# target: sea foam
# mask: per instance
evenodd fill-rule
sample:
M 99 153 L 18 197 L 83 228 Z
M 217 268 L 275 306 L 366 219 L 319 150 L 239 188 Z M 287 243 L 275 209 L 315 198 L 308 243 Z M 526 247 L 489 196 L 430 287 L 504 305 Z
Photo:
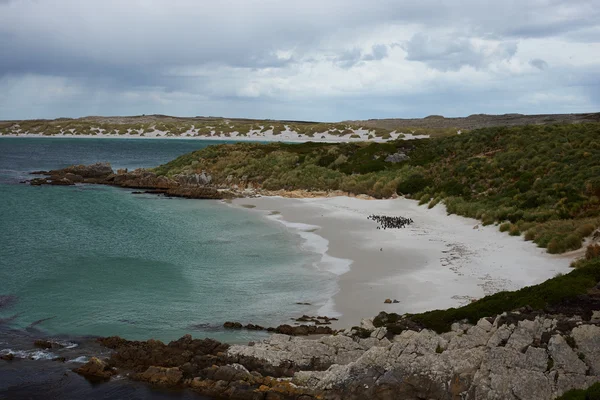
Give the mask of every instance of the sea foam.
M 274 215 L 268 215 L 268 218 L 276 221 L 295 231 L 304 241 L 302 245 L 302 249 L 321 255 L 321 259 L 313 264 L 318 270 L 329 272 L 335 275 L 341 275 L 349 271 L 353 260 L 334 257 L 327 253 L 329 246 L 329 241 L 325 238 L 314 232 L 321 228 L 316 225 L 290 222 L 283 219 L 279 213 Z

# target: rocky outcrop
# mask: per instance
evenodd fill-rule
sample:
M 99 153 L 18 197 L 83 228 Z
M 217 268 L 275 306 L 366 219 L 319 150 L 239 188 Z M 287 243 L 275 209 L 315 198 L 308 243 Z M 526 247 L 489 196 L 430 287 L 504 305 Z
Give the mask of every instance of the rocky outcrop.
M 218 356 L 225 352 L 229 346 L 225 344 L 210 339 L 194 340 L 189 334 L 180 339 L 166 344 L 156 340 L 140 341 L 129 341 L 116 337 L 98 339 L 101 344 L 115 351 L 110 358 L 111 365 L 141 373 L 147 371 L 149 367 L 163 367 L 168 368 L 179 367 L 186 378 L 192 377 L 204 368 L 208 367 L 217 362 Z
M 134 375 L 134 379 L 145 381 L 155 385 L 164 386 L 175 386 L 179 384 L 182 380 L 183 376 L 183 372 L 177 367 L 168 368 L 164 367 L 159 367 L 151 366 L 143 373 Z
M 115 350 L 107 364 L 101 367 L 96 360 L 86 370 L 108 372 L 106 365 L 135 372 L 132 378 L 163 386 L 185 386 L 206 396 L 236 399 L 322 399 L 326 400 L 357 399 L 436 399 L 443 400 L 466 399 L 552 399 L 572 389 L 589 387 L 600 380 L 600 326 L 580 317 L 517 311 L 479 320 L 475 325 L 457 321 L 449 332 L 439 334 L 391 314 L 382 313 L 373 320 L 364 319 L 359 326 L 315 339 L 276 334 L 258 343 L 229 346 L 209 339 L 193 340 L 189 335 L 168 344 L 152 340 L 145 342 L 131 342 L 115 337 L 100 340 L 103 345 Z
M 316 318 L 305 316 L 302 317 L 295 320 L 298 321 L 307 321 L 315 322 L 315 325 L 301 325 L 293 326 L 286 324 L 280 325 L 276 327 L 269 327 L 267 328 L 259 325 L 251 324 L 243 325 L 238 322 L 224 322 L 223 327 L 227 329 L 244 329 L 258 331 L 264 331 L 293 336 L 322 335 L 328 335 L 336 333 L 336 331 L 327 326 L 322 326 L 329 324 L 331 320 L 337 320 L 334 318 L 320 317 Z
M 109 163 L 95 163 L 97 164 L 72 166 L 60 170 L 44 171 L 36 171 L 31 173 L 38 175 L 48 175 L 45 177 L 32 179 L 26 182 L 33 186 L 48 185 L 56 185 L 69 186 L 77 183 L 102 184 L 135 189 L 151 189 L 153 193 L 162 194 L 169 196 L 199 199 L 227 199 L 239 196 L 235 193 L 226 189 L 221 189 L 211 185 L 212 177 L 204 171 L 200 174 L 181 174 L 170 177 L 159 175 L 149 170 L 139 169 L 132 171 L 125 169 L 119 169 L 115 174 Z
M 363 398 L 384 399 L 402 398 L 411 399 L 552 399 L 573 388 L 585 388 L 600 380 L 600 376 L 595 369 L 600 359 L 598 355 L 598 341 L 600 337 L 600 327 L 588 324 L 576 318 L 572 321 L 578 326 L 566 334 L 558 331 L 559 319 L 543 316 L 522 320 L 514 324 L 503 324 L 502 315 L 491 321 L 482 318 L 476 325 L 455 324 L 452 331 L 440 335 L 425 329 L 418 331 L 406 330 L 392 337 L 391 344 L 385 347 L 377 346 L 366 351 L 358 358 L 349 363 L 332 365 L 325 371 L 304 371 L 296 373 L 292 381 L 296 385 L 328 393 L 335 393 L 345 399 L 359 399 Z M 569 337 L 580 338 L 581 347 L 573 348 L 567 343 L 572 341 Z
M 392 154 L 388 155 L 385 159 L 385 162 L 396 163 L 398 163 L 409 160 L 410 158 L 408 155 L 403 152 L 399 152 Z
M 61 344 L 43 339 L 39 339 L 34 341 L 34 346 L 39 348 L 46 349 L 50 349 L 54 348 L 55 349 L 64 347 Z
M 87 363 L 73 371 L 92 380 L 108 380 L 112 376 L 117 373 L 107 362 L 100 359 L 96 357 L 92 357 Z

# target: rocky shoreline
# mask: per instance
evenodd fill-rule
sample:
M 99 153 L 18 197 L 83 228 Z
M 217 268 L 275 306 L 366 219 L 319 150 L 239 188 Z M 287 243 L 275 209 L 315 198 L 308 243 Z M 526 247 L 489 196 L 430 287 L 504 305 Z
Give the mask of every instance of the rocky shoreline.
M 146 383 L 158 388 L 185 389 L 216 399 L 283 400 L 435 399 L 444 400 L 467 399 L 554 399 L 573 389 L 585 389 L 600 382 L 600 282 L 586 294 L 566 299 L 538 310 L 527 307 L 480 319 L 475 324 L 463 320 L 454 322 L 446 332 L 436 332 L 427 328 L 413 316 L 382 312 L 373 319 L 365 319 L 357 326 L 316 338 L 305 338 L 277 333 L 259 342 L 251 342 L 246 345 L 231 345 L 210 339 L 194 339 L 188 335 L 167 344 L 156 340 L 130 341 L 117 337 L 95 339 L 95 356 L 73 371 L 96 383 L 125 378 Z M 38 348 L 54 348 L 59 345 L 51 339 L 37 339 L 34 344 Z M 1 357 L 7 363 L 19 362 L 17 357 Z
M 113 337 L 98 339 L 99 343 L 114 351 L 108 360 L 94 358 L 75 371 L 93 380 L 106 380 L 117 374 L 162 387 L 185 387 L 205 396 L 222 399 L 291 399 L 298 400 L 321 399 L 540 399 L 553 399 L 569 390 L 586 388 L 600 381 L 600 311 L 589 309 L 581 315 L 556 314 L 524 308 L 516 311 L 482 319 L 475 324 L 460 322 L 453 324 L 450 331 L 440 334 L 428 329 L 422 329 L 408 317 L 381 312 L 376 318 L 363 320 L 359 326 L 315 339 L 307 339 L 276 333 L 261 342 L 244 345 L 229 345 L 209 339 L 195 340 L 188 335 L 168 344 L 153 340 L 139 342 Z
M 77 165 L 58 170 L 44 171 L 33 171 L 31 175 L 47 175 L 44 177 L 31 179 L 24 182 L 34 186 L 46 185 L 71 186 L 79 183 L 108 185 L 134 189 L 146 189 L 148 193 L 163 194 L 168 196 L 200 199 L 231 199 L 240 195 L 228 189 L 219 189 L 211 185 L 211 176 L 206 174 L 180 175 L 170 178 L 158 175 L 148 170 L 138 169 L 131 171 L 125 169 L 114 171 L 108 163 L 98 163 L 90 165 Z

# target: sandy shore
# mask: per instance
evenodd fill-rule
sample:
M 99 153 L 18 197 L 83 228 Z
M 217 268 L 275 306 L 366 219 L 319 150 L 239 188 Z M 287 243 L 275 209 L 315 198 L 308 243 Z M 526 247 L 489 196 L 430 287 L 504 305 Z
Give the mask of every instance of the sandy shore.
M 448 214 L 442 204 L 430 210 L 409 199 L 368 200 L 346 197 L 295 199 L 276 197 L 262 197 L 249 199 L 235 199 L 232 204 L 239 206 L 250 205 L 249 212 L 259 212 L 286 225 L 290 230 L 301 234 L 309 250 L 320 251 L 326 256 L 314 267 L 329 270 L 333 278 L 338 280 L 339 290 L 328 304 L 323 305 L 318 311 L 329 314 L 342 314 L 334 327 L 343 328 L 358 324 L 362 318 L 372 317 L 382 310 L 399 313 L 416 312 L 464 305 L 475 299 L 504 290 L 513 290 L 544 281 L 560 273 L 570 272 L 568 256 L 551 256 L 531 242 L 499 232 L 497 226 L 482 227 L 478 221 Z M 377 224 L 366 217 L 371 214 L 379 214 L 410 217 L 415 223 L 404 229 L 376 230 Z M 397 299 L 399 304 L 383 304 L 386 298 Z M 320 241 L 309 235 L 319 235 Z

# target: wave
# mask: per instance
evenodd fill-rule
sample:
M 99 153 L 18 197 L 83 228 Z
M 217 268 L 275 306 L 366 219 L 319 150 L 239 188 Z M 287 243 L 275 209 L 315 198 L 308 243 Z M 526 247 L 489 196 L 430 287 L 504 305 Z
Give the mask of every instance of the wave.
M 329 248 L 329 241 L 325 238 L 315 233 L 321 226 L 285 221 L 279 213 L 274 215 L 268 215 L 267 218 L 274 220 L 296 231 L 304 241 L 302 245 L 303 249 L 321 255 L 321 259 L 313 264 L 317 269 L 331 273 L 338 276 L 348 272 L 353 261 L 349 259 L 345 259 L 331 256 L 327 252 Z
M 0 355 L 6 355 L 11 354 L 18 358 L 25 358 L 35 360 L 51 360 L 57 357 L 57 355 L 51 352 L 44 350 L 13 350 L 9 348 L 7 349 L 0 350 Z
M 295 231 L 304 241 L 301 246 L 304 250 L 321 255 L 319 260 L 313 263 L 313 266 L 320 271 L 324 271 L 332 274 L 337 277 L 346 273 L 349 271 L 353 260 L 335 257 L 327 253 L 329 246 L 329 241 L 325 238 L 316 233 L 320 228 L 320 226 L 287 221 L 279 214 L 270 213 L 267 218 L 276 221 Z M 339 287 L 336 282 L 334 286 L 327 292 L 325 301 L 316 312 L 320 315 L 326 315 L 330 317 L 338 317 L 342 315 L 335 309 L 334 295 L 339 291 Z

